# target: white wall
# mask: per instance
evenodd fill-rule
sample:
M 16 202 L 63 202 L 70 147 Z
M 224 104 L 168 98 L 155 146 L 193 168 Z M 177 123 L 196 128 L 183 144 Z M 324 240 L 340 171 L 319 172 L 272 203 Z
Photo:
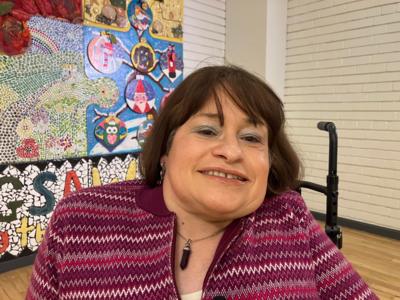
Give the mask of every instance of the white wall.
M 267 9 L 265 0 L 253 0 L 249 1 L 237 0 L 228 0 L 226 3 L 226 59 L 227 63 L 238 65 L 257 75 L 262 78 L 265 78 L 266 43 L 265 44 L 266 30 L 266 17 Z
M 400 1 L 386 0 L 381 1 L 361 0 L 288 0 L 288 21 L 285 102 L 286 111 L 292 135 L 305 161 L 307 180 L 324 184 L 327 167 L 328 139 L 327 134 L 316 129 L 316 123 L 320 120 L 334 121 L 338 128 L 339 143 L 338 172 L 340 180 L 339 187 L 339 216 L 351 219 L 399 230 L 400 226 L 400 33 Z M 305 198 L 312 209 L 325 212 L 325 203 L 321 199 L 320 194 L 306 193 Z
M 284 97 L 285 73 L 286 51 L 287 14 L 287 0 L 267 0 L 266 17 L 266 42 L 265 77 L 266 80 L 278 95 L 282 98 Z
M 225 57 L 225 0 L 184 0 L 183 41 L 184 39 L 184 76 L 190 74 L 194 69 L 211 64 L 223 64 Z
M 209 64 L 223 64 L 225 56 L 232 63 L 239 64 L 264 77 L 280 95 L 284 84 L 284 99 L 290 135 L 305 162 L 307 180 L 324 184 L 328 165 L 328 135 L 315 127 L 319 120 L 330 120 L 335 122 L 338 128 L 339 142 L 338 172 L 340 179 L 339 216 L 400 230 L 400 29 L 400 1 L 340 0 L 268 0 L 259 6 L 252 2 L 233 0 L 185 0 L 184 23 L 184 53 L 185 75 L 201 66 Z M 320 194 L 305 191 L 304 195 L 310 209 L 325 212 L 325 197 Z M 265 15 L 265 31 L 251 17 L 256 18 Z M 235 6 L 237 12 L 226 11 Z M 285 47 L 287 52 L 285 67 L 284 60 Z M 256 40 L 261 44 L 252 44 L 251 40 Z M 287 2 L 287 20 L 284 16 Z M 258 28 L 248 28 L 248 23 Z M 283 85 L 282 71 L 286 80 Z

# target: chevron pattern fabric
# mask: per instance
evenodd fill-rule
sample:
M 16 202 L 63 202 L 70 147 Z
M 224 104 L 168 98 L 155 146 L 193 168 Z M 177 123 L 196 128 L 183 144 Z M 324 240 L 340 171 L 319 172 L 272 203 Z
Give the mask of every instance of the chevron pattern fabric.
M 52 217 L 36 259 L 27 298 L 29 299 L 179 299 L 174 277 L 175 230 L 176 216 L 167 211 L 162 196 L 162 188 L 150 189 L 138 182 L 131 181 L 82 190 L 72 194 L 60 201 Z M 213 262 L 204 280 L 202 299 L 280 299 L 378 299 L 331 242 L 307 209 L 301 196 L 293 191 L 267 199 L 257 211 L 232 223 L 224 233 Z

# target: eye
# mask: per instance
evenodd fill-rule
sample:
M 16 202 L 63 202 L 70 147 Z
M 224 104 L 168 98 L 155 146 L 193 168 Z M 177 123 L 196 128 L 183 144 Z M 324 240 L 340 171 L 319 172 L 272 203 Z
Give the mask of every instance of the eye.
M 206 126 L 204 127 L 200 127 L 195 129 L 196 132 L 201 135 L 206 136 L 216 136 L 218 133 L 216 129 L 211 127 Z
M 259 135 L 250 134 L 246 134 L 241 137 L 242 139 L 243 140 L 250 143 L 261 143 L 262 141 L 261 137 L 257 136 Z

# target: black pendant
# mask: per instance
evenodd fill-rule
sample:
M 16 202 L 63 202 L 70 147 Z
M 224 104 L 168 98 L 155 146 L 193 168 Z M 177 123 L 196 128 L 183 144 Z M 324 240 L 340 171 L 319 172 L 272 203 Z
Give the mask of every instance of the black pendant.
M 191 242 L 192 242 L 189 238 L 186 242 L 182 252 L 182 255 L 180 263 L 180 268 L 183 270 L 187 267 L 189 259 L 191 252 Z

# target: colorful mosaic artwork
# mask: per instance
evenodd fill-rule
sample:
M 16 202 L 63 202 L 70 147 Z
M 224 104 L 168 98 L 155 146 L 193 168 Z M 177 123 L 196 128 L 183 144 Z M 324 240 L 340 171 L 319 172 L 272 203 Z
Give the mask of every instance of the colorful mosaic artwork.
M 123 153 L 140 151 L 145 137 L 151 129 L 153 120 L 167 94 L 171 92 L 182 79 L 183 74 L 182 45 L 182 33 L 178 30 L 182 23 L 183 1 L 150 1 L 140 0 L 126 1 L 127 9 L 123 11 L 120 9 L 124 1 L 101 1 L 87 0 L 85 8 L 85 24 L 96 25 L 84 27 L 85 63 L 86 75 L 92 79 L 108 78 L 114 80 L 118 86 L 119 96 L 107 107 L 101 107 L 97 104 L 90 105 L 87 110 L 87 131 L 88 155 L 99 155 L 111 153 Z M 128 19 L 128 31 L 124 31 L 125 23 L 118 24 L 119 17 Z M 116 12 L 110 14 L 111 9 Z
M 139 152 L 152 127 L 153 121 L 171 91 L 182 81 L 183 71 L 182 23 L 183 0 L 83 0 L 84 25 L 74 24 L 51 18 L 32 16 L 28 22 L 32 42 L 25 54 L 12 56 L 0 55 L 0 262 L 14 259 L 36 251 L 42 239 L 50 217 L 58 201 L 65 195 L 78 189 L 130 179 L 140 178 L 138 171 L 136 154 L 127 154 Z
M 84 14 L 85 24 L 91 26 L 97 26 L 110 29 L 121 31 L 129 31 L 130 27 L 128 22 L 127 9 L 126 11 L 127 5 L 126 0 L 84 0 Z
M 115 25 L 83 26 L 37 16 L 29 19 L 29 26 L 32 36 L 32 44 L 25 55 L 11 57 L 0 54 L 0 116 L 2 120 L 0 127 L 0 163 L 44 160 L 140 151 L 157 111 L 166 97 L 182 79 L 183 68 L 181 35 L 172 33 L 181 22 L 183 2 L 174 0 L 164 2 L 139 0 L 129 1 L 87 1 L 86 6 L 91 6 L 93 15 L 97 6 L 104 15 L 104 8 L 117 10 L 125 4 L 129 30 L 125 32 L 108 29 Z M 164 21 L 165 26 L 155 34 L 151 26 Z M 171 13 L 174 7 L 177 13 Z
M 79 157 L 87 155 L 86 128 L 86 109 L 88 105 L 95 103 L 101 106 L 106 106 L 118 97 L 118 89 L 114 81 L 105 77 L 94 81 L 87 78 L 84 73 L 83 54 L 83 30 L 81 26 L 39 17 L 32 17 L 29 24 L 32 32 L 32 45 L 27 54 L 13 57 L 0 56 L 0 116 L 2 121 L 0 125 L 0 163 L 24 161 L 58 159 L 69 157 Z
M 150 28 L 150 32 L 154 37 L 176 39 L 181 39 L 183 35 L 182 25 L 183 21 L 183 2 L 180 0 L 172 0 L 168 1 L 153 1 L 151 5 L 151 9 L 153 14 L 153 21 Z
M 64 196 L 79 189 L 126 180 L 139 179 L 137 158 L 131 155 L 119 156 L 114 156 L 92 159 L 91 158 L 59 161 L 52 161 L 35 164 L 25 164 L 5 165 L 0 168 L 0 262 L 12 259 L 24 253 L 30 253 L 36 251 L 42 239 L 53 210 L 58 201 Z

